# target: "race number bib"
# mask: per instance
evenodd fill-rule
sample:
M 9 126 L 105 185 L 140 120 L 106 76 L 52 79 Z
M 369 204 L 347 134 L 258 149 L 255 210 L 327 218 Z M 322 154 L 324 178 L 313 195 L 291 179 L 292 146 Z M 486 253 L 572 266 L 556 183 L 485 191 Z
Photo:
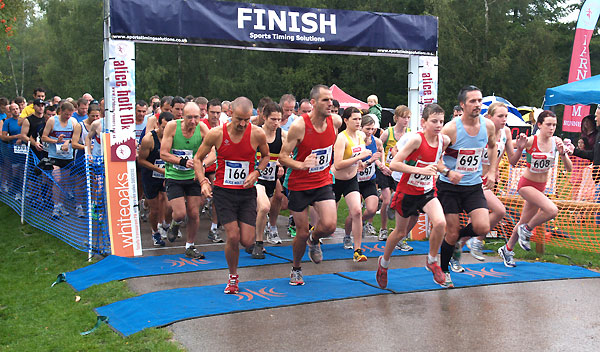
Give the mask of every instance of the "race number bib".
M 554 162 L 553 153 L 533 153 L 531 156 L 530 171 L 534 173 L 546 173 L 549 169 L 553 167 Z
M 481 163 L 483 164 L 481 165 L 490 165 L 488 154 L 488 149 L 487 147 L 483 149 L 482 159 Z M 498 160 L 503 152 L 497 144 L 498 148 L 497 150 L 497 154 L 498 154 L 497 158 Z
M 239 186 L 243 184 L 249 174 L 249 161 L 233 161 L 225 160 L 225 167 L 223 185 Z
M 482 148 L 467 148 L 463 149 L 459 149 L 455 169 L 457 171 L 466 173 L 477 172 L 480 166 L 482 157 Z
M 185 158 L 186 156 L 189 160 L 193 159 L 193 151 L 191 150 L 186 150 L 172 149 L 171 152 L 174 155 L 178 157 Z M 173 164 L 174 169 L 184 171 L 192 170 L 189 168 L 185 167 L 178 164 Z
M 13 152 L 16 154 L 21 154 L 25 155 L 28 153 L 26 144 L 14 144 L 13 147 Z
M 390 148 L 388 151 L 385 161 L 385 163 L 388 167 L 394 157 L 392 154 L 392 149 L 394 148 Z
M 262 180 L 269 181 L 275 181 L 276 177 L 277 164 L 276 161 L 269 161 L 269 162 L 263 173 L 258 178 Z
M 155 166 L 159 168 L 164 169 L 165 167 L 165 162 L 161 159 L 156 159 L 154 163 Z M 154 178 L 160 179 L 164 179 L 165 177 L 165 175 L 159 172 L 155 171 L 153 171 L 152 176 Z
M 69 143 L 66 151 L 62 149 L 62 144 L 56 144 L 56 153 L 59 158 L 69 159 L 73 158 L 73 150 L 71 144 Z
M 406 184 L 416 187 L 424 189 L 424 193 L 430 190 L 434 187 L 433 186 L 434 177 L 426 175 L 418 174 L 411 174 Z M 428 163 L 418 160 L 415 167 L 423 168 L 434 163 Z
M 373 163 L 369 165 L 362 171 L 358 172 L 358 180 L 359 182 L 363 182 L 367 181 L 371 179 L 375 173 L 376 165 Z
M 328 168 L 330 164 L 332 153 L 332 146 L 327 146 L 329 147 L 318 149 L 311 150 L 311 154 L 316 154 L 317 165 L 309 169 L 309 173 L 317 172 L 322 171 Z
M 362 152 L 363 148 L 362 144 L 357 146 L 353 147 L 351 151 L 352 151 L 351 159 L 357 156 Z M 358 166 L 358 161 L 357 161 L 351 166 Z

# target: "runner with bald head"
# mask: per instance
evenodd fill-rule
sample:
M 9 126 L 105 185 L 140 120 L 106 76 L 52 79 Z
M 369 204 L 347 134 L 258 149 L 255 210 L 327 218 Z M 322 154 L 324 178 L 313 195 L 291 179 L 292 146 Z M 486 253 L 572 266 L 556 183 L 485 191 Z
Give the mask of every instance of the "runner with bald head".
M 239 277 L 237 273 L 237 269 L 239 258 L 239 242 L 245 247 L 251 246 L 254 242 L 257 213 L 257 195 L 255 184 L 258 178 L 265 170 L 269 161 L 269 150 L 266 137 L 263 129 L 250 123 L 253 107 L 251 101 L 245 97 L 237 97 L 232 104 L 233 113 L 231 122 L 211 129 L 194 158 L 194 166 L 196 177 L 202 188 L 202 194 L 206 197 L 213 197 L 213 204 L 216 210 L 218 219 L 224 226 L 227 236 L 227 241 L 225 247 L 225 254 L 229 269 L 229 279 L 224 292 L 228 294 L 234 294 L 239 292 Z M 213 147 L 217 150 L 217 167 L 213 189 L 206 177 L 202 161 L 209 154 Z M 257 149 L 261 155 L 260 161 L 255 168 L 256 153 Z
M 202 194 L 200 185 L 194 178 L 194 156 L 208 132 L 208 128 L 204 123 L 200 123 L 200 109 L 195 102 L 187 102 L 183 109 L 183 119 L 170 121 L 165 127 L 160 150 L 160 157 L 165 163 L 165 182 L 167 197 L 173 211 L 173 220 L 167 232 L 167 238 L 171 243 L 176 239 L 181 226 L 187 214 L 187 235 L 185 255 L 188 257 L 201 259 L 205 256 L 195 248 L 194 242 L 199 223 L 199 211 L 202 200 Z
M 336 140 L 337 132 L 343 121 L 337 114 L 331 114 L 332 102 L 332 94 L 330 89 L 323 85 L 318 85 L 312 88 L 310 95 L 310 104 L 314 107 L 310 114 L 305 114 L 296 119 L 289 129 L 287 139 L 283 146 L 279 156 L 280 163 L 288 168 L 285 185 L 289 190 L 289 208 L 296 224 L 296 236 L 293 241 L 293 265 L 290 277 L 290 285 L 304 285 L 300 263 L 308 244 L 309 247 L 309 257 L 316 265 L 322 261 L 322 254 L 319 239 L 331 235 L 335 230 L 337 219 L 335 199 L 332 186 L 333 182 L 330 168 L 333 152 L 333 146 Z M 319 218 L 313 229 L 309 233 L 308 206 L 312 204 Z

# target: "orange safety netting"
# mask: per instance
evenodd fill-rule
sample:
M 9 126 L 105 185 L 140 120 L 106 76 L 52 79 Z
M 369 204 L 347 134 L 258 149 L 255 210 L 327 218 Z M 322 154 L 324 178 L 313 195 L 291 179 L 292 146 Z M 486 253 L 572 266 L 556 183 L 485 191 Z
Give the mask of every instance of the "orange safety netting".
M 573 169 L 570 173 L 564 169 L 560 157 L 551 172 L 546 187 L 545 193 L 557 206 L 559 211 L 556 218 L 536 228 L 532 237 L 533 242 L 586 251 L 600 253 L 600 185 L 596 186 L 592 177 L 592 164 L 587 160 L 572 156 Z M 523 156 L 515 167 L 511 166 L 505 154 L 499 165 L 499 176 L 496 184 L 495 193 L 502 202 L 506 208 L 506 215 L 492 231 L 491 235 L 508 239 L 519 220 L 523 204 L 523 199 L 517 192 L 517 185 L 526 168 L 526 161 Z M 421 216 L 412 234 L 412 239 L 421 239 L 425 237 L 426 222 L 425 217 Z M 461 216 L 462 226 L 466 225 L 467 217 Z

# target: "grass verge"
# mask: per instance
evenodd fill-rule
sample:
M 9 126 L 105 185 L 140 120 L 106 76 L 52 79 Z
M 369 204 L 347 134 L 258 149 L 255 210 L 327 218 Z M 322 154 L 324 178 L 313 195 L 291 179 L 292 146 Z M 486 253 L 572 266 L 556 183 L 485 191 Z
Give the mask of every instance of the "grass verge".
M 68 284 L 62 283 L 54 287 L 50 287 L 60 272 L 71 271 L 87 265 L 87 254 L 77 251 L 60 240 L 28 225 L 21 225 L 19 217 L 6 205 L 0 203 L 0 226 L 4 229 L 1 234 L 3 244 L 0 248 L 0 261 L 1 265 L 0 288 L 0 350 L 11 351 L 183 351 L 182 347 L 172 340 L 172 333 L 166 329 L 148 329 L 124 339 L 104 324 L 93 333 L 83 337 L 79 333 L 91 329 L 97 320 L 94 308 L 135 296 L 135 293 L 129 290 L 125 282 L 113 282 L 94 286 L 80 292 L 74 291 Z

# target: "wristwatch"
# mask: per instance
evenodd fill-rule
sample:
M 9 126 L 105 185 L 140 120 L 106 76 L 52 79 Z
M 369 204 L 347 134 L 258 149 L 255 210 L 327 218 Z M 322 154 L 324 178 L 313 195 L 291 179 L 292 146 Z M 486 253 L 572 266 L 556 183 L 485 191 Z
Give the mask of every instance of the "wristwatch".
M 450 170 L 450 169 L 446 167 L 446 169 L 445 167 L 442 171 L 442 174 L 446 177 L 448 177 Z

